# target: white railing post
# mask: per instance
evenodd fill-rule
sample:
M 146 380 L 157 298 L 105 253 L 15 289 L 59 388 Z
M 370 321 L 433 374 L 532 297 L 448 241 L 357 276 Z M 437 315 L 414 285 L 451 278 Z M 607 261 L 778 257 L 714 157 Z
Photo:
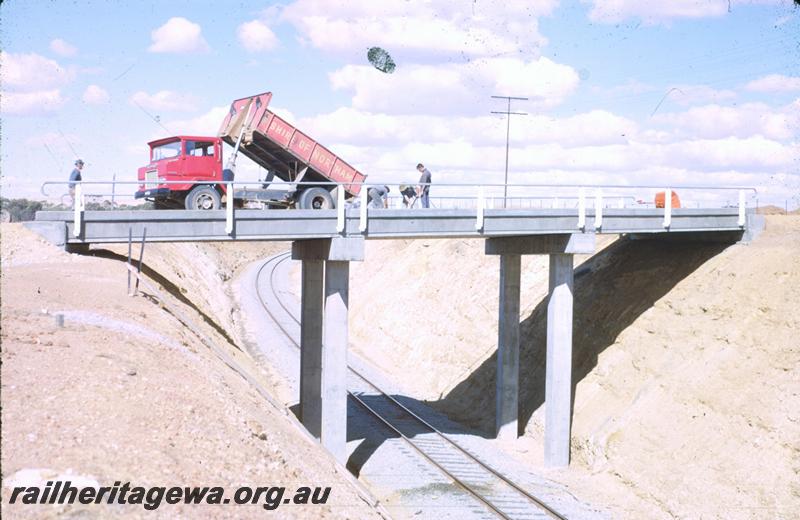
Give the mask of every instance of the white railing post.
M 484 212 L 485 204 L 484 191 L 484 187 L 480 185 L 478 193 L 477 204 L 476 220 L 475 229 L 479 231 L 483 230 L 484 224 Z
M 345 200 L 344 185 L 338 185 L 337 194 L 337 228 L 336 226 L 337 233 L 342 233 L 345 228 Z
M 578 213 L 578 222 L 577 227 L 581 230 L 585 230 L 586 222 L 586 209 L 585 188 L 579 188 Z
M 597 189 L 595 199 L 595 215 L 594 227 L 597 231 L 602 227 L 603 213 L 603 196 L 602 189 Z
M 745 190 L 739 190 L 739 203 L 738 207 L 739 211 L 738 220 L 738 225 L 743 228 L 746 224 L 746 219 L 745 196 Z
M 359 231 L 363 233 L 367 230 L 368 214 L 368 206 L 369 202 L 368 197 L 368 187 L 362 184 L 360 194 L 359 193 L 360 201 L 360 208 Z
M 671 202 L 671 198 L 672 192 L 671 188 L 667 188 L 664 193 L 665 194 L 664 207 L 665 210 L 664 215 L 663 227 L 667 229 L 671 226 L 671 209 L 672 211 Z
M 81 224 L 84 208 L 84 202 L 82 190 L 82 184 L 79 182 L 75 184 L 74 198 L 73 203 L 74 216 L 73 235 L 76 237 L 80 237 L 81 233 Z
M 226 185 L 226 234 L 231 235 L 233 234 L 234 226 L 234 202 L 233 183 L 229 181 Z

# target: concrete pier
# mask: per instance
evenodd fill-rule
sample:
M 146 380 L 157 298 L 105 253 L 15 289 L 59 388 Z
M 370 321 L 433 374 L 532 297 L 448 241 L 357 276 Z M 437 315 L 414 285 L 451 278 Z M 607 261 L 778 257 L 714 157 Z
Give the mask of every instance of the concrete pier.
M 346 463 L 347 407 L 347 356 L 348 334 L 349 278 L 349 262 L 364 260 L 364 240 L 359 238 L 335 238 L 298 241 L 292 243 L 292 258 L 302 262 L 301 321 L 300 420 L 305 426 L 338 461 Z
M 549 262 L 549 293 L 547 309 L 547 338 L 545 400 L 545 437 L 544 460 L 546 466 L 568 466 L 570 458 L 572 359 L 573 295 L 573 254 L 551 254 Z
M 499 314 L 497 363 L 496 392 L 496 437 L 504 439 L 516 439 L 518 431 L 519 368 L 520 286 L 521 255 L 517 254 L 500 255 Z
M 321 441 L 322 401 L 321 389 L 322 385 L 323 315 L 324 261 L 320 260 L 302 260 L 301 302 L 301 357 L 300 390 L 300 420 L 311 434 Z
M 518 432 L 519 358 L 520 255 L 545 254 L 550 256 L 550 282 L 548 299 L 545 416 L 545 463 L 550 466 L 564 466 L 569 464 L 570 444 L 572 367 L 573 256 L 578 253 L 589 254 L 595 251 L 595 234 L 558 234 L 552 235 L 492 238 L 486 241 L 485 253 L 501 256 L 496 393 L 496 425 L 498 438 L 515 438 Z
M 348 322 L 349 262 L 339 261 L 327 261 L 325 271 L 325 296 L 323 334 L 322 381 L 321 389 L 323 406 L 322 411 L 322 444 L 339 462 L 346 463 L 347 372 Z

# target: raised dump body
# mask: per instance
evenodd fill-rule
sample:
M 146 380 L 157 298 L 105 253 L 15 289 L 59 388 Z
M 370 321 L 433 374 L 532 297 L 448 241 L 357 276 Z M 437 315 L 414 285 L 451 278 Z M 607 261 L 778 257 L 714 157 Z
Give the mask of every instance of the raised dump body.
M 268 109 L 273 93 L 267 92 L 234 101 L 219 130 L 219 138 L 235 147 L 241 135 L 240 152 L 284 181 L 295 182 L 335 182 L 344 183 L 347 197 L 357 195 L 366 176 L 355 169 L 342 159 L 310 137 L 302 132 Z M 330 191 L 334 186 L 327 186 Z

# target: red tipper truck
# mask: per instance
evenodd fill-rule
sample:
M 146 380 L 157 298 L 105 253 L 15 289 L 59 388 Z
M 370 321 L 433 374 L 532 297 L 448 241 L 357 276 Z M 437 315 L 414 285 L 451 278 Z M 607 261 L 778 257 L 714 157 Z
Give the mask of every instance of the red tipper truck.
M 234 189 L 233 199 L 236 204 L 263 207 L 314 209 L 331 209 L 336 205 L 335 185 L 323 184 L 330 182 L 342 183 L 346 198 L 357 196 L 366 177 L 342 159 L 268 109 L 273 93 L 267 92 L 234 101 L 220 128 L 218 137 L 176 136 L 150 142 L 150 164 L 138 169 L 138 179 L 143 183 L 134 196 L 154 201 L 156 208 L 217 209 L 221 207 L 222 196 L 227 196 L 225 181 L 233 181 L 237 154 L 242 153 L 267 170 L 267 177 L 259 189 Z M 222 141 L 234 146 L 234 150 L 225 167 L 222 162 Z M 275 176 L 286 182 L 303 184 L 282 185 L 283 189 L 268 189 Z M 165 185 L 164 181 L 177 181 Z

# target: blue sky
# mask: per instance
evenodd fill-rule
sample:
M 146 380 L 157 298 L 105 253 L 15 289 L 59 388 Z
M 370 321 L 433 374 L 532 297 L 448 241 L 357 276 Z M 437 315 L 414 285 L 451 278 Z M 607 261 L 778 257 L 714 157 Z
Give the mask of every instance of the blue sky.
M 800 205 L 800 46 L 800 9 L 790 0 L 681 0 L 662 2 L 640 0 L 395 2 L 298 0 L 283 2 L 152 2 L 7 0 L 0 5 L 2 49 L 2 195 L 36 197 L 43 180 L 65 180 L 76 154 L 86 160 L 85 179 L 135 179 L 136 169 L 147 162 L 147 141 L 172 133 L 214 134 L 231 100 L 264 91 L 273 91 L 273 107 L 377 181 L 397 183 L 415 178 L 415 163 L 424 161 L 439 182 L 502 182 L 505 154 L 505 121 L 489 112 L 505 108 L 491 94 L 529 97 L 513 107 L 529 115 L 512 118 L 510 172 L 511 182 L 746 185 L 758 187 L 760 203 Z M 385 48 L 398 64 L 394 74 L 384 74 L 370 67 L 365 52 L 371 45 Z M 256 180 L 260 173 L 254 165 L 242 164 L 239 178 Z

